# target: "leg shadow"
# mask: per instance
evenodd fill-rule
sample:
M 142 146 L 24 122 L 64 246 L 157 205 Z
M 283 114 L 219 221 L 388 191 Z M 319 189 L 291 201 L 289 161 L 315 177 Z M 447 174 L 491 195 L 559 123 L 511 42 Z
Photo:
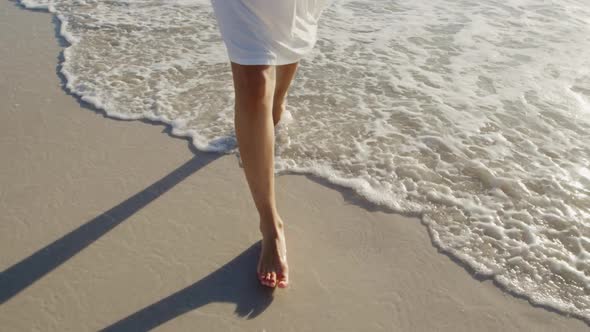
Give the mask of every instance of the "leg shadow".
M 166 322 L 190 311 L 214 302 L 221 302 L 236 303 L 236 315 L 251 319 L 263 312 L 271 303 L 273 299 L 273 289 L 260 285 L 256 277 L 256 265 L 260 247 L 260 241 L 251 246 L 231 261 L 206 277 L 183 289 L 155 303 L 150 305 L 119 321 L 101 330 L 106 332 L 145 331 L 158 327 Z
M 158 181 L 116 206 L 84 224 L 78 228 L 36 252 L 27 258 L 19 262 L 0 273 L 0 305 L 8 300 L 56 268 L 131 216 L 185 179 L 200 169 L 221 156 L 221 154 L 205 153 L 200 153 Z

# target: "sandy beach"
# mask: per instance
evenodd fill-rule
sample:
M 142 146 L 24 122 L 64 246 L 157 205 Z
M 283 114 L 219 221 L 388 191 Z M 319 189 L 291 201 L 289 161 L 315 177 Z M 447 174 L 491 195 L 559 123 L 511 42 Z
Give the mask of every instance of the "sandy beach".
M 67 43 L 58 37 L 59 21 L 46 11 L 26 10 L 12 0 L 0 2 L 0 97 L 3 103 L 0 112 L 0 271 L 0 329 L 6 331 L 139 331 L 153 329 L 165 331 L 588 331 L 587 323 L 529 303 L 496 287 L 493 282 L 476 276 L 433 246 L 427 231 L 418 218 L 401 216 L 363 202 L 350 191 L 308 176 L 283 174 L 276 179 L 279 211 L 285 221 L 292 283 L 288 289 L 273 291 L 258 285 L 255 274 L 259 239 L 257 215 L 236 156 L 206 153 L 194 150 L 186 139 L 171 136 L 168 126 L 146 121 L 123 121 L 110 118 L 63 90 L 64 80 L 59 74 L 60 52 Z

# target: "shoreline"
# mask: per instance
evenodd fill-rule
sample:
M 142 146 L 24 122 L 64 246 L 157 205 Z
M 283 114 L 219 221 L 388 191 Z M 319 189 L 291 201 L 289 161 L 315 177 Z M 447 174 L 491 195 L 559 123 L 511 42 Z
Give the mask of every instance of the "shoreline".
M 256 279 L 231 277 L 250 273 L 256 261 L 258 237 L 255 212 L 244 177 L 235 156 L 198 152 L 186 138 L 173 135 L 169 125 L 147 120 L 123 120 L 112 118 L 64 89 L 59 67 L 62 43 L 56 36 L 55 16 L 42 9 L 29 10 L 12 1 L 2 4 L 6 36 L 2 36 L 5 54 L 0 65 L 7 78 L 0 85 L 8 109 L 2 112 L 2 154 L 8 157 L 0 172 L 2 191 L 0 199 L 6 218 L 2 231 L 1 281 L 11 280 L 10 289 L 1 293 L 0 320 L 12 330 L 29 330 L 43 325 L 43 330 L 91 330 L 129 326 L 184 330 L 204 325 L 209 330 L 245 329 L 342 330 L 474 330 L 554 330 L 559 328 L 571 331 L 588 329 L 584 322 L 532 305 L 497 288 L 490 279 L 478 280 L 463 266 L 433 247 L 427 231 L 417 218 L 403 217 L 357 200 L 351 190 L 324 183 L 313 176 L 283 175 L 277 177 L 277 201 L 285 219 L 293 284 L 289 290 L 272 293 L 256 287 Z M 187 141 L 187 147 L 162 134 Z M 53 32 L 47 28 L 53 22 Z

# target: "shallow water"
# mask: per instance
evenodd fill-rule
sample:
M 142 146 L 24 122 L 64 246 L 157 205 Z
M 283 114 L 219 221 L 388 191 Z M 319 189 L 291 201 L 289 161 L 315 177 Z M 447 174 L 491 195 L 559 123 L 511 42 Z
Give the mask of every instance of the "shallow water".
M 590 4 L 574 0 L 561 0 L 549 4 L 532 0 L 436 1 L 336 0 L 322 15 L 317 46 L 303 61 L 288 101 L 291 119 L 279 129 L 276 170 L 312 173 L 353 189 L 370 201 L 404 212 L 420 214 L 438 246 L 483 274 L 492 276 L 503 286 L 536 302 L 590 320 L 590 113 Z M 110 114 L 120 118 L 160 120 L 172 124 L 175 134 L 191 136 L 197 149 L 236 153 L 233 129 L 233 93 L 231 75 L 210 3 L 206 0 L 130 0 L 124 1 L 20 0 L 27 7 L 46 7 L 62 21 L 62 34 L 72 45 L 65 50 L 63 69 L 68 89 Z

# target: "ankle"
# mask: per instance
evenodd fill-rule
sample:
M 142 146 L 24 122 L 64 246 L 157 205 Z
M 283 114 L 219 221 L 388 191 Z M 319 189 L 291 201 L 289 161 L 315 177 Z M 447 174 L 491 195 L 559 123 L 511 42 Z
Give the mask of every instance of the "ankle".
M 271 218 L 265 219 L 261 219 L 259 227 L 263 237 L 268 238 L 278 238 L 283 232 L 284 224 L 282 220 L 276 215 Z

